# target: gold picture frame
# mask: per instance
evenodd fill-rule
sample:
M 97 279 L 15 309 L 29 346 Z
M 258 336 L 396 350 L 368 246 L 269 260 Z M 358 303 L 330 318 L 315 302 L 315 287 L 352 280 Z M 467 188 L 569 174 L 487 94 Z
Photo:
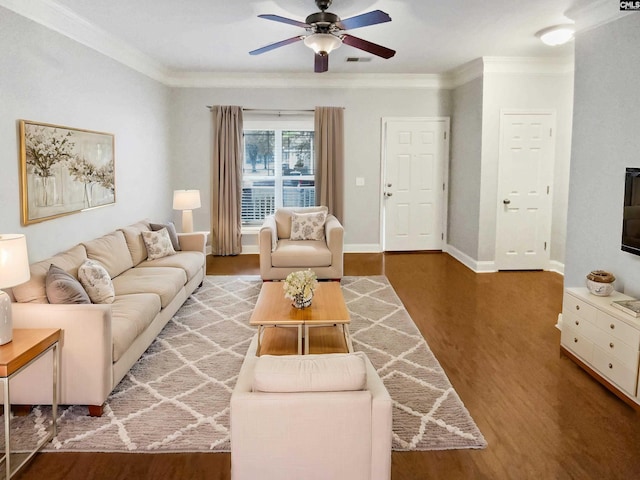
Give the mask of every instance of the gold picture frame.
M 27 225 L 53 219 L 92 208 L 115 204 L 115 139 L 113 134 L 25 120 L 19 120 L 20 152 L 21 200 L 22 225 Z

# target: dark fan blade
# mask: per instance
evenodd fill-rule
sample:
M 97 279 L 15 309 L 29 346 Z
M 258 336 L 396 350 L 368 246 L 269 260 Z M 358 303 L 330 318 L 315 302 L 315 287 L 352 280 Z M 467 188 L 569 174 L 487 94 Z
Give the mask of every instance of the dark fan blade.
M 351 46 L 368 52 L 386 59 L 390 58 L 394 56 L 396 52 L 393 50 L 376 44 L 353 36 L 346 34 L 341 36 L 343 43 Z
M 353 29 L 376 24 L 387 22 L 392 20 L 388 14 L 380 10 L 376 10 L 370 12 L 345 19 L 336 24 L 340 28 L 344 30 Z
M 315 58 L 314 73 L 320 73 L 328 71 L 328 64 L 329 58 L 328 54 L 323 55 L 319 54 L 315 54 Z
M 282 41 L 271 44 L 249 52 L 250 55 L 256 55 L 264 53 L 277 48 L 297 42 L 303 39 L 305 36 L 297 36 Z
M 277 15 L 269 14 L 264 14 L 262 15 L 258 15 L 259 18 L 262 18 L 283 23 L 289 24 L 297 26 L 308 29 L 309 25 L 303 22 L 297 20 L 291 19 Z

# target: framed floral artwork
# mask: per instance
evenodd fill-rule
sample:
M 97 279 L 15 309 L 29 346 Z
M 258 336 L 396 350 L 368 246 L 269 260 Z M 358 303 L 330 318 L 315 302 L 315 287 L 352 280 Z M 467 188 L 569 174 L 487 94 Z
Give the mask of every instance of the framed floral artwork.
M 106 133 L 35 122 L 19 120 L 20 148 L 21 194 L 22 225 L 26 225 L 51 219 L 88 209 L 115 203 L 115 180 L 114 135 Z

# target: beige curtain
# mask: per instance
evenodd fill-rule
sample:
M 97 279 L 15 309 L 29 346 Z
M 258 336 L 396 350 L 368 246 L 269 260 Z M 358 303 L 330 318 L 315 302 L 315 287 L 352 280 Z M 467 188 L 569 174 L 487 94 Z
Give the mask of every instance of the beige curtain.
M 241 253 L 241 191 L 243 156 L 243 125 L 242 108 L 238 106 L 211 106 L 213 121 L 212 200 L 211 210 L 212 214 L 212 255 L 235 255 Z
M 315 183 L 317 205 L 326 205 L 331 213 L 337 217 L 339 221 L 343 223 L 344 183 L 344 109 L 340 107 L 315 107 L 315 134 L 316 166 Z

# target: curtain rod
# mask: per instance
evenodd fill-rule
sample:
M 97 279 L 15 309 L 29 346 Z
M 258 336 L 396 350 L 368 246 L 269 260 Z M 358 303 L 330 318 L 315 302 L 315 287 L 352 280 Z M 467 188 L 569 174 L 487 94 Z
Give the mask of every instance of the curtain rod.
M 243 108 L 242 110 L 245 112 L 251 112 L 260 114 L 291 115 L 311 113 L 315 113 L 315 109 L 301 109 L 297 110 L 287 109 L 261 109 Z M 205 106 L 210 110 L 214 106 Z

